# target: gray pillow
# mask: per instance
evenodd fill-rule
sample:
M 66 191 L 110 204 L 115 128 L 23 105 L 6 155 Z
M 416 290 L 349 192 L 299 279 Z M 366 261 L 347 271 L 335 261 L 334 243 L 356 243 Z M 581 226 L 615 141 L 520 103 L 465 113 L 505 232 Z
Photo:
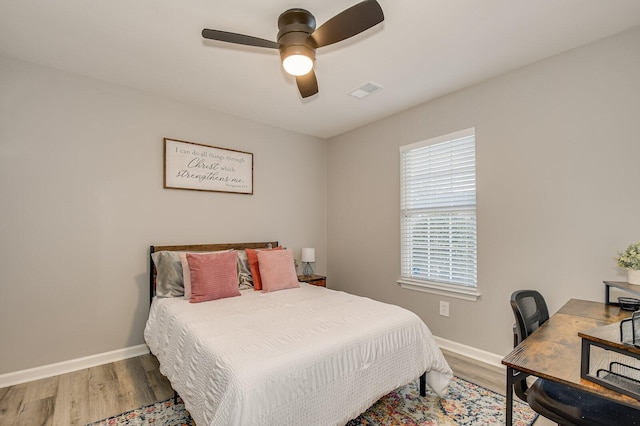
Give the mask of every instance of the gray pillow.
M 168 251 L 155 252 L 151 255 L 156 268 L 156 296 L 161 297 L 180 297 L 184 296 L 184 292 L 183 271 L 181 261 L 178 252 Z
M 237 265 L 239 284 L 239 290 L 252 289 L 254 286 L 253 281 L 247 257 L 245 250 L 237 250 Z

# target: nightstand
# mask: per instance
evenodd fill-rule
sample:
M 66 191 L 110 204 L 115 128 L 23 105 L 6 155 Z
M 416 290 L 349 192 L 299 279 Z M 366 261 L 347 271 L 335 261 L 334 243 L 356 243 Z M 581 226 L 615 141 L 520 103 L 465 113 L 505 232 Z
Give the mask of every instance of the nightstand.
M 299 282 L 306 282 L 306 283 L 318 286 L 326 287 L 326 278 L 325 276 L 313 274 L 313 275 L 308 276 L 302 275 L 298 275 L 297 277 Z

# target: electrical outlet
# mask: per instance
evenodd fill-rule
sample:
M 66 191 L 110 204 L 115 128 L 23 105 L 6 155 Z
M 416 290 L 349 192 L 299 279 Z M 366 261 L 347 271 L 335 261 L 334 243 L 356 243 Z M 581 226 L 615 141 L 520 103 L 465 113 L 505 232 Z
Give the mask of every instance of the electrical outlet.
M 449 317 L 449 302 L 441 301 L 440 302 L 439 314 L 442 316 Z

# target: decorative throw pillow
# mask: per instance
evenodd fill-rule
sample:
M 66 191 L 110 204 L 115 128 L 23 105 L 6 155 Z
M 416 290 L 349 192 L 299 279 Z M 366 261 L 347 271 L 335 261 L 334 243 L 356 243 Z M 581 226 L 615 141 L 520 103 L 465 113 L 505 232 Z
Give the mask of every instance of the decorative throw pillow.
M 191 296 L 191 280 L 190 271 L 187 260 L 186 256 L 187 252 L 179 252 L 179 256 L 182 266 L 182 270 L 184 286 L 184 299 L 190 300 Z M 219 253 L 232 251 L 232 248 L 227 250 L 223 250 L 211 252 L 190 252 L 196 254 Z
M 184 295 L 183 272 L 182 266 L 177 252 L 167 251 L 161 251 L 150 254 L 156 267 L 156 297 L 180 297 Z
M 294 264 L 293 252 L 290 250 L 282 250 L 280 251 L 259 251 L 257 254 L 262 282 L 262 289 L 267 292 L 299 287 L 299 285 Z
M 239 287 L 240 290 L 250 289 L 253 288 L 253 281 L 246 252 L 245 250 L 237 250 L 237 267 L 238 271 Z
M 262 290 L 262 284 L 259 266 L 257 255 L 257 252 L 264 251 L 275 251 L 282 250 L 282 246 L 280 246 L 270 249 L 245 249 L 247 255 L 248 261 L 252 276 L 254 286 L 254 290 Z
M 191 278 L 191 294 L 190 303 L 197 303 L 224 298 L 239 296 L 237 269 L 237 251 L 227 251 L 229 252 L 199 254 L 195 253 L 185 253 L 189 267 Z

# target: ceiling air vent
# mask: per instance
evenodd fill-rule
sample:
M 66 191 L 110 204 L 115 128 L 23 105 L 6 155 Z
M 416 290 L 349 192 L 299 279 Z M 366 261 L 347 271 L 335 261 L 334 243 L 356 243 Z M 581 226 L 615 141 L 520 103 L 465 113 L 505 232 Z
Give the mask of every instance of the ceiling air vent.
M 377 92 L 382 90 L 382 86 L 372 82 L 368 82 L 359 87 L 350 93 L 350 95 L 358 99 L 362 99 Z

